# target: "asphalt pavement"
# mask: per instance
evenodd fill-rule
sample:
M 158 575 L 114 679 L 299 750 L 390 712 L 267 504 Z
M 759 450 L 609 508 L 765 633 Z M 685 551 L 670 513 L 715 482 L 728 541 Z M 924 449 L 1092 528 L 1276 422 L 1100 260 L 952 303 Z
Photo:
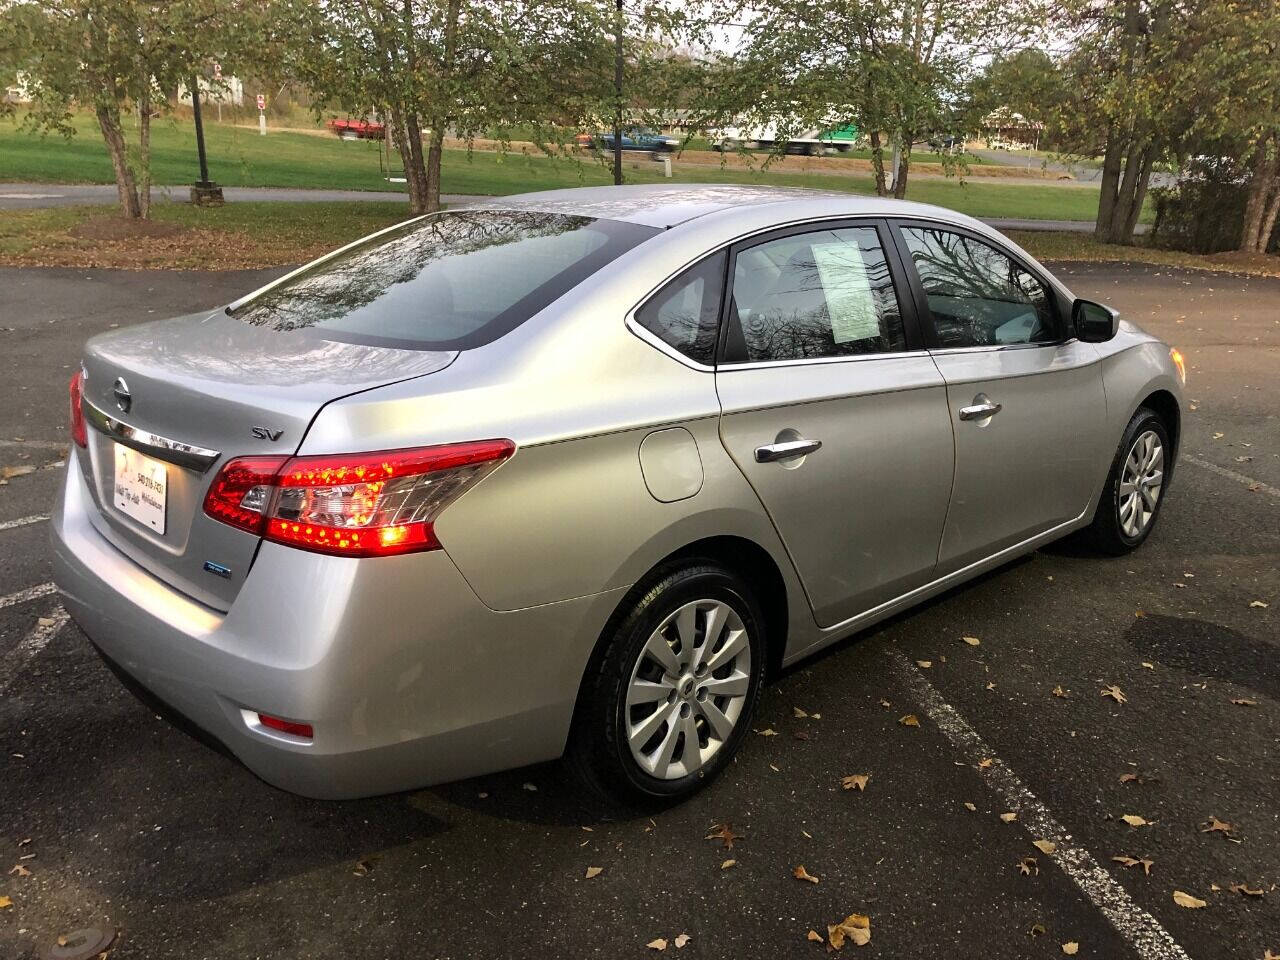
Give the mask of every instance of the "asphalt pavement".
M 1043 549 L 804 663 L 767 686 L 754 734 L 724 777 L 686 805 L 650 816 L 589 803 L 555 763 L 391 797 L 338 804 L 287 796 L 154 716 L 120 687 L 50 595 L 46 515 L 57 489 L 68 379 L 84 338 L 101 330 L 225 302 L 275 274 L 270 271 L 210 274 L 56 269 L 0 269 L 0 372 L 7 383 L 0 413 L 0 465 L 38 467 L 0 487 L 0 958 L 39 957 L 69 931 L 94 926 L 117 936 L 110 958 L 477 958 L 538 957 L 823 958 L 827 948 L 806 938 L 855 912 L 870 916 L 871 944 L 840 951 L 866 957 L 1054 958 L 1075 942 L 1080 957 L 1262 960 L 1280 941 L 1280 280 L 1142 267 L 1062 265 L 1060 272 L 1079 294 L 1104 300 L 1182 349 L 1189 359 L 1189 397 L 1182 454 L 1159 525 L 1143 549 L 1123 559 L 1101 559 L 1067 543 Z M 725 822 L 740 836 L 731 850 L 705 836 Z M 841 789 L 842 776 L 868 774 L 865 791 Z M 1205 902 L 1200 909 L 1178 905 L 1175 890 Z M 1123 704 L 1100 694 L 1111 684 L 1123 690 Z M 1203 832 L 1215 817 L 1231 829 Z M 796 880 L 797 865 L 821 882 Z

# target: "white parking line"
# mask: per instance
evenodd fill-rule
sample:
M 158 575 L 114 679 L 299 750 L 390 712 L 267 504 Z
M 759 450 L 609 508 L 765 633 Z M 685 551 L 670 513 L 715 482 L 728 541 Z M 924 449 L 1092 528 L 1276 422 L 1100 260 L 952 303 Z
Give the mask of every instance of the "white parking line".
M 13 520 L 0 522 L 0 531 L 16 528 L 48 520 L 50 515 L 34 515 Z
M 991 750 L 976 732 L 954 708 L 946 702 L 918 669 L 900 651 L 888 651 L 894 670 L 919 702 L 925 713 L 969 763 L 975 765 L 988 759 L 992 762 L 983 775 L 989 789 L 998 796 L 1005 808 L 1018 813 L 1018 821 L 1034 839 L 1047 839 L 1057 846 L 1052 858 L 1128 942 L 1142 960 L 1189 960 L 1188 954 L 1152 916 L 1134 903 L 1122 886 L 1081 846 L 1075 843 L 1071 835 L 1051 812 Z
M 11 654 L 0 661 L 0 693 L 6 692 L 11 682 L 18 676 L 29 661 L 39 654 L 67 623 L 70 615 L 59 605 L 49 616 L 40 618 Z
M 47 596 L 56 592 L 56 586 L 52 583 L 44 583 L 7 596 L 0 597 L 0 610 L 5 608 Z
M 1183 454 L 1180 459 L 1214 473 L 1225 478 L 1233 480 L 1244 485 L 1252 490 L 1280 498 L 1280 488 L 1274 487 L 1253 478 L 1189 454 Z

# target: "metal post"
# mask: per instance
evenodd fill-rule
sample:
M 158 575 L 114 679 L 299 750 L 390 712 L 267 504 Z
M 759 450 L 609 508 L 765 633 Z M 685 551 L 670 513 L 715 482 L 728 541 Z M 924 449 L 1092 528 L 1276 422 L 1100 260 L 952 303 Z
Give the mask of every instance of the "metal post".
M 220 204 L 224 201 L 221 188 L 209 180 L 201 115 L 198 85 L 198 77 L 192 76 L 191 81 L 191 91 L 194 120 L 201 179 L 191 189 L 191 202 L 196 205 Z
M 622 142 L 623 76 L 623 0 L 616 0 L 615 29 L 615 101 L 614 132 L 614 185 L 621 185 L 623 181 L 622 166 Z

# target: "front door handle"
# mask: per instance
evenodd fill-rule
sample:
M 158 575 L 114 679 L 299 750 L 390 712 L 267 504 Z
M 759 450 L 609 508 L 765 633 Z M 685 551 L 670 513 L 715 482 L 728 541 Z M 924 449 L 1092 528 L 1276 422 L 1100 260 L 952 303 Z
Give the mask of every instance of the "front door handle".
M 959 413 L 959 418 L 964 421 L 985 420 L 999 413 L 1002 409 L 1002 404 L 990 401 L 985 394 L 979 393 L 974 399 L 971 405 L 960 408 Z
M 759 463 L 768 463 L 789 460 L 804 456 L 821 448 L 822 444 L 820 440 L 801 439 L 772 443 L 755 448 L 755 460 Z

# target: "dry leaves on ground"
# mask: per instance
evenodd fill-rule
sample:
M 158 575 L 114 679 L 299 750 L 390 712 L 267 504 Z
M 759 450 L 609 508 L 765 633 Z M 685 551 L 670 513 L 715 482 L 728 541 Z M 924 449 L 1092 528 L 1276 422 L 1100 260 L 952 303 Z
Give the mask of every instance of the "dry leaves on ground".
M 1052 691 L 1052 695 L 1059 698 L 1064 698 L 1068 697 L 1068 691 L 1060 685 L 1056 685 Z
M 657 938 L 645 944 L 647 948 L 658 951 L 666 951 L 669 942 L 664 938 Z
M 1207 906 L 1206 902 L 1180 890 L 1175 890 L 1173 893 L 1173 899 L 1176 904 L 1184 908 L 1193 909 L 1203 908 Z
M 1268 608 L 1268 603 L 1264 601 L 1255 599 L 1256 600 L 1251 601 L 1249 606 L 1252 608 Z
M 776 736 L 778 734 L 771 728 L 766 728 L 764 729 L 755 729 L 754 732 L 764 737 Z
M 681 933 L 674 938 L 674 944 L 677 949 L 681 949 L 693 938 L 686 933 Z
M 924 669 L 928 669 L 932 667 L 932 661 L 926 660 L 917 660 L 916 663 L 917 666 Z
M 1062 944 L 1061 949 L 1064 954 L 1073 956 L 1077 954 L 1079 949 L 1079 944 L 1075 941 L 1070 941 Z
M 1119 704 L 1127 703 L 1127 698 L 1121 689 L 1118 685 L 1111 684 L 1101 689 L 1100 694 L 1104 697 L 1109 697 Z
M 903 726 L 914 727 L 919 727 L 920 725 L 917 717 L 913 714 L 907 714 L 900 718 L 898 722 Z
M 806 939 L 811 942 L 825 942 L 824 939 L 817 931 L 810 929 L 806 935 Z
M 1233 705 L 1248 706 L 1258 706 L 1258 701 L 1248 698 L 1235 698 L 1230 701 Z
M 1150 822 L 1146 820 L 1140 815 L 1128 814 L 1124 814 L 1121 819 L 1131 827 L 1135 828 L 1149 825 Z
M 1231 838 L 1233 832 L 1235 828 L 1233 824 L 1219 820 L 1216 816 L 1211 816 L 1207 822 L 1201 826 L 1200 832 L 1205 833 L 1219 832 L 1223 834 L 1225 838 Z
M 1124 855 L 1120 855 L 1111 857 L 1111 861 L 1119 863 L 1126 868 L 1132 868 L 1137 866 L 1141 866 L 1145 875 L 1149 876 L 1153 865 L 1153 861 L 1149 859 L 1142 859 Z
M 828 926 L 828 942 L 830 947 L 835 950 L 841 949 L 847 940 L 857 946 L 863 946 L 870 942 L 871 936 L 870 921 L 868 916 L 854 913 L 848 916 L 838 924 Z
M 722 840 L 724 849 L 732 851 L 735 840 L 743 839 L 745 835 L 736 834 L 732 831 L 731 824 L 727 823 L 715 825 L 712 830 L 704 839 L 707 840 Z
M 721 865 L 721 870 L 726 870 L 731 868 L 735 866 L 737 862 L 736 859 L 729 858 L 723 861 Z
M 792 872 L 795 879 L 808 882 L 815 884 L 820 883 L 819 878 L 808 873 L 803 865 L 797 865 Z
M 1037 858 L 1030 856 L 1023 858 L 1016 864 L 1017 868 L 1022 875 L 1038 875 L 1039 871 Z
M 870 774 L 859 774 L 842 777 L 841 784 L 844 790 L 850 790 L 865 791 L 867 785 L 869 781 Z
M 990 757 L 980 759 L 977 765 L 977 769 L 982 770 L 988 769 L 992 767 L 994 763 L 994 759 Z
M 1247 883 L 1234 883 L 1229 885 L 1229 889 L 1233 892 L 1250 897 L 1263 897 L 1265 891 L 1261 888 L 1250 888 Z
M 591 879 L 601 874 L 604 868 L 595 866 L 590 866 L 586 868 L 585 877 L 587 879 Z
M 1001 813 L 999 816 L 1002 821 L 1006 823 L 1011 823 L 1017 819 L 1017 813 L 1012 811 Z
M 0 896 L 0 909 L 11 908 L 12 906 L 12 899 L 8 896 Z
M 1056 844 L 1046 839 L 1033 840 L 1033 845 L 1043 853 L 1047 855 L 1052 855 L 1056 850 Z
M 970 636 L 962 636 L 962 641 L 968 645 L 973 646 L 979 646 L 981 642 L 979 638 Z
M 31 875 L 31 871 L 26 867 L 20 863 L 14 865 L 9 872 L 9 876 L 26 877 Z

